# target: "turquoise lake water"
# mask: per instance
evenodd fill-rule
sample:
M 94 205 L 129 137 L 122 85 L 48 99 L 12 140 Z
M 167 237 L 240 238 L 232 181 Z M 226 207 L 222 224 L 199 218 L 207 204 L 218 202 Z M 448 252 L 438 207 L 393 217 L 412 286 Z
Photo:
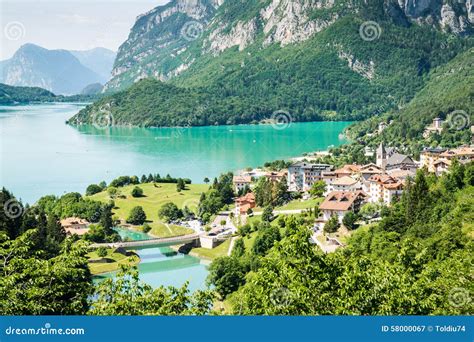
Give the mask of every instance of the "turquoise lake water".
M 206 278 L 208 273 L 207 266 L 207 262 L 192 256 L 179 253 L 168 247 L 140 249 L 136 250 L 139 256 L 141 261 L 138 267 L 140 278 L 143 281 L 154 287 L 165 286 L 172 286 L 179 287 L 188 282 L 188 288 L 192 291 L 206 288 Z M 143 233 L 121 228 L 116 228 L 122 238 L 128 238 L 132 240 L 142 240 L 152 238 Z M 98 276 L 96 280 L 105 278 L 114 277 L 115 273 L 112 272 Z
M 120 175 L 139 175 L 153 173 L 191 178 L 195 182 L 202 182 L 205 177 L 214 177 L 223 172 L 235 170 L 250 166 L 258 166 L 267 161 L 292 157 L 307 152 L 326 149 L 329 145 L 338 145 L 345 142 L 338 136 L 349 123 L 337 122 L 292 123 L 287 129 L 276 129 L 269 125 L 253 125 L 182 128 L 111 128 L 101 129 L 93 126 L 71 127 L 64 122 L 84 106 L 75 104 L 42 104 L 25 106 L 0 106 L 0 185 L 7 187 L 19 198 L 32 203 L 45 194 L 61 195 L 66 192 L 77 191 L 83 193 L 88 185 L 104 180 L 108 182 Z

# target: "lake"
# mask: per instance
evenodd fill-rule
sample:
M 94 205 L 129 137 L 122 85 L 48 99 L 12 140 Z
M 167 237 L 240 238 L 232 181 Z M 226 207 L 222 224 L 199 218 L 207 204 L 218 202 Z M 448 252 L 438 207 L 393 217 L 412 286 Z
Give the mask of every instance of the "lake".
M 60 195 L 67 192 L 76 191 L 83 193 L 88 185 L 104 180 L 108 182 L 120 175 L 139 175 L 153 173 L 189 178 L 196 183 L 202 183 L 205 177 L 213 178 L 223 172 L 261 165 L 265 162 L 297 156 L 305 152 L 323 150 L 332 145 L 339 145 L 345 142 L 339 135 L 350 122 L 327 122 L 295 123 L 276 129 L 271 125 L 251 125 L 180 128 L 99 128 L 92 126 L 71 127 L 64 122 L 82 108 L 84 104 L 66 104 L 62 103 L 20 106 L 0 106 L 0 183 L 24 201 L 32 203 L 47 194 Z
M 138 266 L 140 280 L 145 282 L 153 287 L 168 286 L 180 287 L 187 281 L 189 290 L 193 292 L 197 290 L 206 288 L 206 278 L 208 273 L 207 266 L 208 262 L 192 256 L 179 253 L 168 247 L 154 247 L 156 248 L 137 249 L 135 250 L 140 258 L 140 262 Z M 134 241 L 150 239 L 151 237 L 147 234 L 123 228 L 115 228 L 123 239 L 127 238 Z M 116 272 L 111 272 L 94 277 L 96 281 L 106 278 L 114 277 Z

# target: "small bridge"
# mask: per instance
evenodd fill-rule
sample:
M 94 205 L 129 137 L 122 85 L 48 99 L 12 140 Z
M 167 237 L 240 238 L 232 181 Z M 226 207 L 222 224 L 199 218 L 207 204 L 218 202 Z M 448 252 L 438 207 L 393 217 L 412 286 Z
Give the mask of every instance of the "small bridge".
M 96 243 L 89 246 L 92 248 L 106 247 L 107 248 L 120 248 L 131 249 L 138 248 L 142 249 L 145 248 L 164 247 L 176 245 L 181 245 L 195 242 L 199 242 L 201 234 L 196 233 L 194 234 L 165 238 L 160 238 L 147 240 L 131 241 L 124 242 L 106 243 Z

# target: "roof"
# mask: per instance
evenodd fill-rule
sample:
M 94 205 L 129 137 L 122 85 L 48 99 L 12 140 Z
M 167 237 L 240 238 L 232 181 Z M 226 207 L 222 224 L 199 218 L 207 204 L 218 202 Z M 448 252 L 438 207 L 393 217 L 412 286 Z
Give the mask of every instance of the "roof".
M 360 172 L 363 173 L 371 173 L 376 174 L 381 173 L 383 172 L 381 168 L 376 165 L 372 163 L 365 165 L 360 168 Z
M 250 203 L 248 202 L 252 203 L 255 202 L 255 195 L 252 193 L 250 192 L 245 195 L 236 199 L 236 202 L 243 203 L 241 202 Z
M 387 189 L 395 189 L 399 188 L 403 186 L 402 182 L 398 179 L 390 175 L 384 174 L 380 175 L 374 175 L 368 179 L 371 182 L 375 182 Z
M 336 175 L 337 173 L 341 173 L 346 174 L 346 173 L 350 174 L 359 172 L 361 168 L 361 166 L 353 164 L 346 164 L 348 165 L 344 165 L 343 167 L 336 170 L 335 171 Z
M 329 170 L 333 168 L 333 166 L 332 165 L 326 164 L 315 164 L 304 162 L 298 162 L 290 166 L 292 167 L 296 167 L 306 169 Z
M 404 164 L 414 164 L 414 162 L 411 157 L 408 156 L 403 154 L 397 153 L 395 153 L 389 157 L 387 161 L 387 166 L 393 165 Z
M 332 210 L 345 211 L 349 210 L 357 199 L 362 198 L 366 199 L 367 195 L 362 191 L 351 192 L 337 191 L 333 191 L 326 196 L 325 200 L 321 203 L 320 208 L 322 210 Z
M 251 183 L 251 176 L 234 176 L 233 179 L 233 183 Z
M 77 225 L 88 225 L 89 223 L 87 220 L 75 217 L 70 217 L 61 220 L 60 223 L 64 228 L 64 226 Z
M 446 150 L 445 148 L 441 148 L 437 147 L 433 148 L 429 147 L 425 147 L 422 151 L 421 153 L 423 154 L 427 153 L 432 154 L 439 154 L 445 152 Z
M 447 159 L 443 159 L 445 158 L 441 159 L 438 159 L 435 163 L 434 161 L 433 165 L 436 166 L 440 164 L 444 164 L 449 166 L 451 165 L 451 161 Z
M 345 176 L 334 180 L 331 184 L 334 185 L 348 186 L 356 184 L 358 181 L 353 178 L 348 176 Z
M 393 171 L 388 171 L 391 176 L 395 178 L 402 179 L 404 179 L 408 177 L 414 177 L 416 173 L 414 171 L 410 170 L 391 170 Z
M 469 156 L 474 157 L 474 147 L 462 146 L 463 147 L 455 148 L 457 149 L 448 150 L 440 154 L 442 155 L 439 156 L 444 157 L 449 157 L 458 156 L 460 157 L 465 156 Z

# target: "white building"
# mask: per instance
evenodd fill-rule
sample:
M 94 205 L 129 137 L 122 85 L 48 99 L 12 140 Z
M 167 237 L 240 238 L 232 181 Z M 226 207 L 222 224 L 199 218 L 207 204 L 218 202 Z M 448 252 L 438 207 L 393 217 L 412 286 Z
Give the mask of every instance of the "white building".
M 391 204 L 395 198 L 399 198 L 403 192 L 403 183 L 399 180 L 389 175 L 383 174 L 385 175 L 376 175 L 372 176 L 369 180 L 369 202 L 374 203 L 383 203 L 387 205 Z
M 333 166 L 326 164 L 313 164 L 305 162 L 299 162 L 292 165 L 288 168 L 288 179 L 287 177 L 289 191 L 309 191 L 314 183 L 323 179 L 322 173 L 326 172 L 333 170 Z
M 367 196 L 363 191 L 350 192 L 338 191 L 334 191 L 329 193 L 319 207 L 322 212 L 322 216 L 316 221 L 316 225 L 320 228 L 323 228 L 325 223 L 334 215 L 338 217 L 339 222 L 342 223 L 343 218 L 349 211 L 358 212 L 363 203 L 367 202 Z
M 234 176 L 233 179 L 233 183 L 235 191 L 238 192 L 246 187 L 250 187 L 251 181 L 252 183 L 252 178 L 249 176 Z

